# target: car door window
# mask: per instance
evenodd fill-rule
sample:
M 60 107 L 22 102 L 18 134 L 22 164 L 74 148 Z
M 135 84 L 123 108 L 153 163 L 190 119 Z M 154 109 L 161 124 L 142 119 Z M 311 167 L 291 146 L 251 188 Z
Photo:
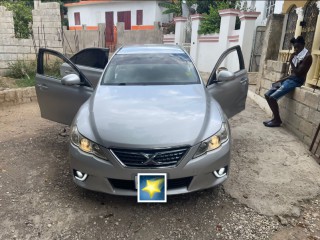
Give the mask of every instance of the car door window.
M 67 75 L 73 73 L 73 74 L 77 74 L 79 77 L 79 73 L 72 68 L 71 65 L 61 58 L 49 52 L 45 52 L 43 55 L 43 75 L 49 77 L 54 78 L 61 81 L 62 78 Z
M 85 49 L 76 54 L 72 57 L 70 59 L 74 64 L 94 68 L 104 69 L 108 61 L 108 53 L 109 53 L 108 49 Z
M 226 71 L 230 73 L 235 74 L 240 71 L 244 69 L 244 65 L 241 60 L 242 58 L 242 53 L 240 57 L 236 47 L 235 49 L 231 50 L 227 53 L 222 54 L 215 66 L 207 82 L 207 85 L 209 85 L 216 82 L 218 76 L 222 71 Z
M 81 105 L 91 96 L 93 90 L 91 83 L 79 69 L 68 59 L 60 53 L 53 50 L 40 48 L 39 51 L 37 63 L 36 86 L 36 93 L 42 117 L 53 121 L 69 125 L 71 124 L 73 119 Z

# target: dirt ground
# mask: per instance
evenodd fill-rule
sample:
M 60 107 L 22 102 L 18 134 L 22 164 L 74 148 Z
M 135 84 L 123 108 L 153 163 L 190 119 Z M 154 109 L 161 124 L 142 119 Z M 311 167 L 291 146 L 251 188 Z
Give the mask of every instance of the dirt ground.
M 16 83 L 15 79 L 13 79 L 8 77 L 4 77 L 0 76 L 0 91 L 3 90 L 11 88 L 16 88 L 18 87 Z
M 67 155 L 68 130 L 64 132 L 64 126 L 41 119 L 37 103 L 26 104 L 0 111 L 0 239 L 167 239 L 270 239 L 274 240 L 297 239 L 320 239 L 320 167 L 309 154 L 305 146 L 283 128 L 267 129 L 260 124 L 267 116 L 249 99 L 246 110 L 231 120 L 233 143 L 231 173 L 229 178 L 222 186 L 195 193 L 168 197 L 167 204 L 138 204 L 134 197 L 121 197 L 88 191 L 77 187 L 73 182 L 69 171 Z

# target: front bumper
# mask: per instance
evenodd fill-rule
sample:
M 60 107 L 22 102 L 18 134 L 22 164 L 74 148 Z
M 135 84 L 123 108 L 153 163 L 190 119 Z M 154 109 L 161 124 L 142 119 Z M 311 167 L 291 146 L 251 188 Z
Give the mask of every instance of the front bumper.
M 137 192 L 134 188 L 134 182 L 135 176 L 139 173 L 167 173 L 168 185 L 167 194 L 172 195 L 186 193 L 213 187 L 223 182 L 227 179 L 228 173 L 225 177 L 218 178 L 212 173 L 223 167 L 229 167 L 230 163 L 230 139 L 217 149 L 199 157 L 192 160 L 192 158 L 197 150 L 199 145 L 191 147 L 187 154 L 177 166 L 173 167 L 151 168 L 135 168 L 123 166 L 115 156 L 110 151 L 106 151 L 108 160 L 104 160 L 83 152 L 77 147 L 70 143 L 70 164 L 72 172 L 76 170 L 89 174 L 85 181 L 78 181 L 73 175 L 73 179 L 76 184 L 84 188 L 95 191 L 103 192 L 116 195 L 136 196 Z

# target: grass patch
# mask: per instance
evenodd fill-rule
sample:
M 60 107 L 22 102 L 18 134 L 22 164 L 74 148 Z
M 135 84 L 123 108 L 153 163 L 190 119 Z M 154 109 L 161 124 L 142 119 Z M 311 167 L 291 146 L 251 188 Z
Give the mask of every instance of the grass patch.
M 18 88 L 19 87 L 28 87 L 35 86 L 35 76 L 31 77 L 33 78 L 26 78 L 20 79 L 16 79 L 15 82 Z
M 15 79 L 15 83 L 17 87 L 26 87 L 35 86 L 35 82 L 36 68 L 37 64 L 35 60 L 31 61 L 27 61 L 19 60 L 17 61 L 9 64 L 9 69 L 7 73 L 7 76 Z
M 31 61 L 27 61 L 19 60 L 17 61 L 9 64 L 9 68 L 7 73 L 6 76 L 14 79 L 14 87 L 26 87 L 35 86 L 35 78 L 36 74 L 37 64 L 36 60 Z M 63 61 L 59 59 L 48 59 L 50 58 L 44 60 L 44 71 L 43 75 L 56 78 L 61 78 L 60 70 L 61 66 L 63 63 Z

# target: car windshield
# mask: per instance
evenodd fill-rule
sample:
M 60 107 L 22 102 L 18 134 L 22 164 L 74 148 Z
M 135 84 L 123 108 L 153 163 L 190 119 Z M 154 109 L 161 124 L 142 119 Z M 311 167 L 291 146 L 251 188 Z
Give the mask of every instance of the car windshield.
M 196 70 L 188 55 L 181 53 L 148 53 L 144 54 L 118 54 L 113 57 L 108 66 L 102 80 L 102 85 L 161 85 L 184 84 L 193 84 L 200 83 L 200 81 Z

